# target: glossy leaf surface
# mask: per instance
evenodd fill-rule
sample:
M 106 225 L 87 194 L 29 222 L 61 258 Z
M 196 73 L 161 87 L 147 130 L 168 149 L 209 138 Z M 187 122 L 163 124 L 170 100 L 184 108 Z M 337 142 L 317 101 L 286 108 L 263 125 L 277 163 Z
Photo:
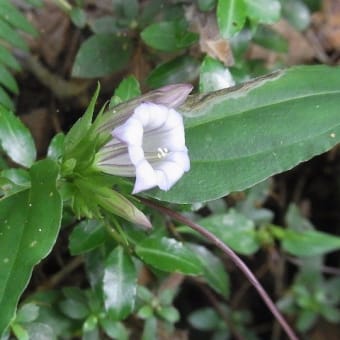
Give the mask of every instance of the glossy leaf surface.
M 55 242 L 60 227 L 62 205 L 60 196 L 56 189 L 56 180 L 58 173 L 58 169 L 55 163 L 50 160 L 45 160 L 37 163 L 30 169 L 31 185 L 31 189 L 16 194 L 0 201 L 0 318 L 0 334 L 5 330 L 14 315 L 16 305 L 22 292 L 28 283 L 33 267 L 43 258 L 49 253 Z
M 11 159 L 18 164 L 28 167 L 32 165 L 36 157 L 36 151 L 33 139 L 29 131 L 20 120 L 19 118 L 15 116 L 13 112 L 0 105 L 0 142 L 4 150 Z
M 103 282 L 104 301 L 106 310 L 108 311 L 109 316 L 113 319 L 118 320 L 122 319 L 131 313 L 134 307 L 135 298 L 137 289 L 137 276 L 135 267 L 130 257 L 121 246 L 118 246 L 109 256 L 106 262 L 105 267 Z
M 153 191 L 153 197 L 172 202 L 184 203 L 208 201 L 225 195 L 233 191 L 243 190 L 275 174 L 288 170 L 299 163 L 328 150 L 340 142 L 340 68 L 332 68 L 325 66 L 303 66 L 281 71 L 234 88 L 223 90 L 206 95 L 194 96 L 180 109 L 186 117 L 186 141 L 191 161 L 191 169 L 169 192 Z

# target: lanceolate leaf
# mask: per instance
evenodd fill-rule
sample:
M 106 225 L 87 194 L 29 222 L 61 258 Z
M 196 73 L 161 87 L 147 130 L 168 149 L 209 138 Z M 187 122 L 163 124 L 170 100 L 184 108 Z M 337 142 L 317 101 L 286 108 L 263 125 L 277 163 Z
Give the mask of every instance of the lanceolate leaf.
M 124 318 L 131 313 L 134 307 L 135 299 L 137 288 L 137 276 L 135 267 L 130 257 L 121 246 L 118 246 L 109 256 L 106 262 L 103 283 L 104 301 L 106 310 L 112 319 L 119 320 Z
M 150 237 L 145 239 L 136 246 L 135 250 L 138 256 L 146 263 L 162 271 L 177 272 L 194 275 L 201 274 L 204 270 L 201 263 L 188 247 L 184 244 L 173 239 L 162 237 L 161 238 L 155 237 Z
M 28 167 L 32 165 L 35 159 L 36 155 L 36 151 L 33 139 L 29 131 L 17 117 L 10 111 L 4 107 L 0 105 L 0 143 L 2 147 L 9 157 L 15 162 L 21 165 Z
M 223 37 L 228 39 L 241 30 L 245 22 L 246 18 L 246 8 L 244 0 L 218 0 L 217 11 L 217 19 L 220 32 Z
M 186 117 L 186 139 L 191 161 L 191 170 L 168 192 L 154 191 L 153 196 L 163 200 L 180 203 L 201 202 L 221 197 L 233 191 L 239 191 L 249 187 L 275 174 L 289 169 L 301 162 L 328 150 L 340 141 L 340 68 L 332 68 L 325 66 L 303 66 L 282 71 L 228 90 L 223 90 L 206 95 L 196 96 L 180 109 Z
M 28 283 L 33 267 L 43 258 L 49 253 L 56 239 L 60 224 L 61 218 L 62 202 L 59 194 L 56 188 L 56 180 L 58 173 L 58 169 L 55 163 L 50 160 L 45 160 L 37 163 L 30 169 L 31 183 L 31 189 L 16 194 L 0 201 L 0 318 L 0 334 L 2 334 L 10 322 L 14 314 L 17 303 L 22 292 Z

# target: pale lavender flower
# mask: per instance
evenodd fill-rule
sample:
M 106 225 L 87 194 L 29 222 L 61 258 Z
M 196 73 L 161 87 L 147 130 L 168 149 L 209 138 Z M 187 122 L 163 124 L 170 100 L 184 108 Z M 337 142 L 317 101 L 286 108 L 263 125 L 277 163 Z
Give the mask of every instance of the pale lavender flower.
M 171 107 L 148 102 L 138 105 L 127 120 L 112 130 L 112 139 L 98 152 L 96 163 L 98 168 L 104 172 L 114 175 L 132 177 L 136 177 L 133 194 L 158 186 L 161 190 L 169 190 L 182 176 L 186 172 L 190 170 L 190 162 L 187 149 L 185 145 L 185 138 L 183 120 L 181 115 Z

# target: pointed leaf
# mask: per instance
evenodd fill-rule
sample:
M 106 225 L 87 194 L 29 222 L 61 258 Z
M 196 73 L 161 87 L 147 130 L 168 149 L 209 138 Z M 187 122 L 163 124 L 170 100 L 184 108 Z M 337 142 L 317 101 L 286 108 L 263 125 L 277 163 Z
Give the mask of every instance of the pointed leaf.
M 340 237 L 332 235 L 326 233 L 313 230 L 309 230 L 298 232 L 293 230 L 277 228 L 278 227 L 272 227 L 272 230 L 277 238 L 281 239 L 282 243 L 282 247 L 288 252 L 296 256 L 315 256 L 322 255 L 326 253 L 340 249 Z
M 29 51 L 27 45 L 25 41 L 18 32 L 14 29 L 7 23 L 4 21 L 0 19 L 0 38 L 7 42 L 11 45 L 25 51 Z
M 131 41 L 124 37 L 119 37 L 115 34 L 96 34 L 92 36 L 82 44 L 77 54 L 76 59 L 72 71 L 72 76 L 84 78 L 95 78 L 108 75 L 125 67 L 130 59 L 132 47 Z
M 96 90 L 84 114 L 72 127 L 65 137 L 64 144 L 65 149 L 65 153 L 69 153 L 75 149 L 79 145 L 83 138 L 88 132 L 90 128 L 92 121 L 94 111 L 100 89 L 100 84 L 98 83 Z
M 205 247 L 193 244 L 188 245 L 192 251 L 197 254 L 197 257 L 201 263 L 204 269 L 203 275 L 207 282 L 215 291 L 224 296 L 224 298 L 228 298 L 230 291 L 230 285 L 229 278 L 222 262 L 218 257 L 213 254 Z
M 163 200 L 180 203 L 201 202 L 221 197 L 233 191 L 243 190 L 275 174 L 288 170 L 299 163 L 328 150 L 340 142 L 340 123 L 339 118 L 340 96 L 340 67 L 316 66 L 300 66 L 272 74 L 230 89 L 223 90 L 199 97 L 195 97 L 179 110 L 186 116 L 186 143 L 191 161 L 191 168 L 169 192 L 153 191 L 153 196 Z
M 281 6 L 279 0 L 244 0 L 247 8 L 247 15 L 252 19 L 259 22 L 266 23 L 272 23 L 280 19 L 280 12 Z
M 119 320 L 123 319 L 131 313 L 134 307 L 137 287 L 137 276 L 135 267 L 130 257 L 120 245 L 109 255 L 106 262 L 103 283 L 104 301 L 106 310 L 111 318 L 115 320 Z
M 31 183 L 31 189 L 21 192 L 6 199 L 0 200 L 0 318 L 0 334 L 2 334 L 10 322 L 14 315 L 15 309 L 20 296 L 29 281 L 33 267 L 43 258 L 49 253 L 54 244 L 60 227 L 62 204 L 60 196 L 56 188 L 56 180 L 58 173 L 58 168 L 54 162 L 50 160 L 45 160 L 37 163 L 30 169 Z
M 19 71 L 21 70 L 21 66 L 20 65 L 14 56 L 10 53 L 8 49 L 1 45 L 0 46 L 0 65 L 1 63 L 13 69 L 14 70 Z
M 0 64 L 0 84 L 7 88 L 7 89 L 15 94 L 18 94 L 19 92 L 18 84 L 13 76 L 7 69 L 7 68 Z
M 173 239 L 164 237 L 160 238 L 156 237 L 150 237 L 145 239 L 136 246 L 135 251 L 138 256 L 146 263 L 158 269 L 169 272 L 179 272 L 184 274 L 193 275 L 201 274 L 204 270 L 200 262 L 194 254 L 182 243 Z
M 19 29 L 34 36 L 35 36 L 39 35 L 37 31 L 33 26 L 19 10 L 12 4 L 11 4 L 9 0 L 1 0 L 1 4 L 0 19 L 1 17 L 15 28 Z
M 32 165 L 36 157 L 36 151 L 33 139 L 29 131 L 17 117 L 12 112 L 0 105 L 0 142 L 4 150 L 11 159 L 15 162 L 21 165 L 28 167 Z
M 244 0 L 218 0 L 217 11 L 217 18 L 219 29 L 221 34 L 224 38 L 228 39 L 240 31 L 243 27 L 245 23 L 246 17 L 246 8 Z

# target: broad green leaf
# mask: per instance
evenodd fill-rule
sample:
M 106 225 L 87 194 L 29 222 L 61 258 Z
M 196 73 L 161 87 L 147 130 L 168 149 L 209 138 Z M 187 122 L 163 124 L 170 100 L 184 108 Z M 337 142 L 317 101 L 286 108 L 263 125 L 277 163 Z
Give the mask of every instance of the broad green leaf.
M 50 160 L 43 160 L 33 165 L 30 170 L 31 182 L 31 189 L 9 197 L 0 201 L 0 308 L 1 312 L 0 317 L 0 335 L 4 332 L 14 315 L 16 306 L 20 296 L 29 281 L 33 267 L 36 264 L 49 253 L 55 242 L 59 229 L 61 220 L 62 204 L 60 196 L 56 188 L 56 180 L 58 173 L 58 169 L 55 163 Z
M 28 52 L 28 48 L 26 43 L 19 33 L 14 29 L 7 23 L 4 21 L 0 19 L 0 38 L 7 42 L 14 47 L 16 47 L 23 50 Z
M 238 253 L 248 255 L 255 253 L 259 247 L 259 243 L 256 236 L 255 226 L 253 221 L 248 219 L 243 215 L 232 209 L 227 214 L 217 215 L 213 215 L 209 217 L 201 219 L 199 222 L 203 227 L 211 232 Z
M 185 82 L 189 82 L 194 81 L 197 76 L 199 72 L 199 65 L 198 61 L 194 58 L 186 55 L 184 56 L 177 57 L 168 62 L 163 63 L 157 66 L 149 75 L 146 81 L 148 85 L 152 88 L 157 88 L 165 85 L 178 83 Z
M 167 201 L 181 203 L 203 202 L 221 197 L 233 191 L 243 190 L 275 174 L 288 170 L 299 163 L 328 150 L 340 142 L 340 67 L 316 66 L 302 66 L 280 71 L 266 77 L 259 78 L 243 85 L 202 96 L 195 96 L 179 109 L 186 117 L 186 143 L 191 161 L 191 168 L 168 193 L 154 190 L 151 194 L 156 198 Z
M 13 69 L 14 70 L 19 71 L 21 70 L 21 66 L 20 65 L 16 59 L 9 51 L 9 50 L 4 47 L 5 46 L 0 45 L 0 65 L 1 63 Z
M 184 48 L 188 47 L 194 43 L 198 40 L 198 35 L 195 33 L 187 31 L 186 28 L 187 24 L 182 21 L 163 21 L 161 22 L 152 24 L 146 28 L 142 31 L 141 36 L 144 42 L 148 45 L 156 49 L 163 51 L 170 52 L 180 50 Z
M 36 151 L 33 139 L 29 131 L 18 118 L 12 112 L 0 105 L 0 142 L 2 147 L 7 154 L 12 160 L 18 164 L 28 167 L 32 165 L 36 157 Z
M 3 170 L 0 174 L 0 188 L 1 192 L 0 196 L 5 196 L 1 198 L 10 196 L 15 194 L 21 191 L 23 191 L 29 188 L 31 184 L 30 181 L 30 177 L 28 171 L 18 168 L 10 168 Z
M 115 320 L 119 320 L 123 319 L 131 313 L 134 307 L 137 287 L 137 275 L 135 267 L 130 256 L 124 250 L 121 246 L 118 246 L 109 256 L 106 261 L 103 282 L 104 304 L 109 316 Z
M 228 298 L 230 291 L 229 292 L 230 287 L 229 278 L 222 262 L 218 257 L 213 254 L 206 248 L 202 246 L 191 244 L 189 247 L 193 252 L 197 254 L 197 257 L 201 263 L 204 269 L 203 274 L 204 278 L 206 279 L 208 283 L 215 291 L 224 296 L 224 298 Z
M 7 68 L 0 64 L 0 84 L 7 88 L 7 89 L 15 94 L 18 94 L 19 92 L 18 84 L 13 76 L 7 69 Z
M 299 232 L 287 229 L 283 229 L 273 226 L 271 229 L 275 236 L 281 240 L 283 249 L 292 254 L 296 256 L 315 256 L 324 254 L 333 251 L 340 249 L 340 237 L 335 236 L 322 232 L 312 230 L 308 230 L 301 232 Z
M 95 220 L 86 220 L 79 223 L 73 230 L 70 236 L 69 241 L 69 248 L 72 255 L 76 255 L 87 252 L 94 249 L 105 242 L 107 235 L 106 231 L 102 223 Z
M 19 29 L 34 36 L 35 36 L 39 35 L 37 31 L 33 26 L 19 10 L 8 0 L 1 0 L 1 5 L 0 18 L 4 19 L 6 21 L 15 28 Z
M 96 34 L 92 36 L 82 44 L 76 56 L 75 62 L 73 66 L 72 73 L 72 77 L 89 78 L 93 78 L 105 76 L 122 69 L 126 66 L 130 58 L 132 47 L 131 41 L 123 37 L 118 37 L 114 34 Z
M 281 5 L 278 0 L 244 0 L 247 8 L 247 16 L 256 21 L 264 23 L 272 23 L 280 19 L 280 15 Z
M 228 39 L 240 31 L 243 27 L 245 23 L 246 17 L 246 8 L 244 0 L 218 0 L 217 11 L 217 20 L 219 28 L 221 34 L 224 38 Z
M 160 238 L 156 237 L 150 237 L 145 239 L 136 246 L 135 251 L 142 261 L 160 270 L 170 272 L 179 272 L 184 274 L 195 275 L 201 274 L 204 270 L 200 262 L 197 258 L 187 246 L 181 242 L 165 237 Z

